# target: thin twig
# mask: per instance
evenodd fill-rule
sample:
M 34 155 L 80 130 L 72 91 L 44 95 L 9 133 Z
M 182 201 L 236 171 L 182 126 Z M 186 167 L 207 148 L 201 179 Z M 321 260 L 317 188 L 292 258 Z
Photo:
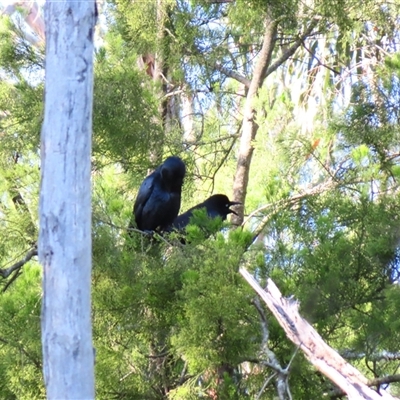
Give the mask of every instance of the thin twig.
M 301 346 L 297 346 L 296 349 L 293 354 L 290 361 L 289 362 L 289 363 L 285 369 L 288 371 L 289 371 L 292 363 L 294 359 L 297 354 L 300 347 Z
M 271 376 L 267 378 L 267 379 L 260 390 L 256 398 L 256 400 L 258 400 L 260 399 L 262 394 L 268 385 L 269 383 L 277 374 L 275 371 Z
M 36 367 L 37 368 L 40 370 L 42 369 L 42 365 L 40 361 L 38 360 L 27 351 L 22 345 L 16 344 L 16 343 L 2 337 L 0 337 L 0 342 L 13 347 L 21 351 Z
M 217 173 L 226 161 L 232 150 L 236 142 L 241 126 L 239 125 L 237 130 L 235 134 L 233 136 L 234 139 L 222 159 L 222 160 L 217 167 L 212 177 L 212 185 L 211 192 L 213 192 L 214 191 L 215 177 Z
M 285 199 L 281 199 L 275 203 L 270 203 L 261 207 L 250 214 L 243 223 L 242 226 L 246 224 L 250 219 L 259 212 L 267 209 L 273 206 L 277 207 L 277 211 L 284 207 L 289 205 L 293 207 L 297 202 L 306 197 L 322 193 L 335 187 L 337 183 L 334 179 L 330 178 L 325 182 L 315 186 L 302 192 Z M 254 234 L 253 241 L 258 237 L 271 217 L 269 214 L 264 216 L 261 221 L 253 232 Z
M 340 72 L 329 66 L 323 63 L 311 50 L 307 48 L 304 42 L 305 41 L 302 41 L 302 45 L 307 52 L 308 52 L 317 60 L 318 64 L 319 65 L 324 67 L 331 71 L 336 75 L 340 75 Z
M 93 219 L 97 221 L 105 224 L 109 226 L 122 231 L 133 232 L 138 233 L 145 237 L 153 236 L 154 237 L 164 242 L 170 246 L 177 244 L 180 246 L 183 246 L 183 244 L 179 242 L 173 242 L 175 243 L 170 242 L 163 237 L 162 235 L 157 232 L 153 231 L 142 231 L 136 228 L 129 227 L 127 228 L 119 226 L 107 221 L 102 220 L 98 218 Z
M 315 19 L 314 19 L 306 30 L 301 36 L 297 38 L 293 45 L 289 47 L 287 51 L 284 52 L 280 58 L 267 68 L 266 76 L 268 76 L 277 69 L 294 54 L 299 47 L 303 44 L 305 39 L 310 35 L 317 24 L 317 20 Z

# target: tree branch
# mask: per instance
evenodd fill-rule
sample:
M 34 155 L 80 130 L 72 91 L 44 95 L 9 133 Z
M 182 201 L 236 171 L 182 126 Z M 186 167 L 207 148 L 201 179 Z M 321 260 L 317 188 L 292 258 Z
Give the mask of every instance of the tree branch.
M 36 246 L 29 251 L 28 252 L 23 259 L 17 262 L 11 266 L 12 267 L 0 269 L 0 274 L 3 278 L 7 278 L 10 274 L 17 270 L 18 270 L 35 256 L 37 256 L 37 248 Z
M 304 41 L 311 33 L 317 24 L 318 20 L 314 19 L 304 33 L 296 39 L 296 41 L 283 53 L 281 57 L 272 64 L 271 64 L 267 70 L 266 75 L 267 76 L 268 76 L 281 66 L 284 62 L 288 60 L 304 42 Z
M 334 73 L 336 75 L 340 75 L 340 72 L 329 66 L 324 63 L 322 63 L 318 57 L 309 49 L 306 46 L 304 42 L 305 41 L 302 41 L 302 45 L 307 52 L 317 60 L 318 64 L 328 69 Z
M 271 60 L 272 54 L 274 47 L 277 29 L 277 22 L 273 20 L 270 14 L 270 10 L 268 10 L 265 16 L 265 28 L 262 46 L 258 55 L 250 85 L 247 91 L 247 95 L 243 111 L 243 117 L 242 134 L 240 140 L 237 158 L 237 163 L 233 186 L 233 200 L 242 204 L 237 207 L 237 215 L 232 214 L 231 221 L 233 225 L 240 226 L 243 221 L 244 205 L 248 186 L 250 166 L 254 149 L 254 142 L 258 129 L 258 125 L 256 121 L 255 99 L 266 77 L 266 73 Z
M 3 293 L 7 291 L 7 290 L 12 284 L 22 273 L 21 269 L 17 269 L 19 270 L 14 271 L 14 273 L 11 278 L 7 281 L 6 285 L 3 287 L 2 291 Z
M 372 400 L 393 399 L 393 397 L 382 389 L 380 395 L 368 386 L 368 379 L 364 376 L 355 368 L 344 360 L 339 354 L 326 344 L 314 328 L 304 319 L 300 315 L 298 311 L 298 302 L 294 300 L 283 298 L 279 290 L 275 284 L 271 279 L 267 279 L 267 286 L 264 291 L 251 274 L 243 267 L 239 271 L 246 280 L 266 303 L 268 307 L 284 330 L 288 338 L 301 349 L 312 364 L 323 374 L 339 387 L 351 399 L 363 399 Z
M 287 398 L 291 399 L 290 389 L 288 380 L 290 367 L 293 360 L 298 351 L 296 350 L 286 368 L 282 368 L 275 354 L 268 346 L 269 332 L 267 319 L 258 297 L 256 297 L 252 302 L 260 316 L 262 332 L 261 356 L 266 358 L 266 360 L 262 360 L 256 361 L 262 365 L 271 368 L 274 372 L 266 381 L 257 395 L 257 399 L 259 399 L 265 389 L 272 378 L 276 377 L 276 387 L 279 399 L 286 400 Z
M 17 349 L 23 353 L 35 366 L 37 368 L 40 370 L 42 369 L 42 365 L 40 361 L 38 360 L 33 356 L 22 346 L 13 342 L 11 342 L 8 340 L 1 337 L 0 338 L 0 342 L 7 345 L 11 346 Z
M 272 208 L 276 209 L 278 211 L 285 207 L 289 205 L 292 206 L 302 199 L 306 197 L 311 196 L 325 192 L 325 191 L 333 189 L 337 183 L 334 179 L 330 178 L 327 181 L 310 188 L 300 193 L 294 195 L 288 198 L 282 199 L 274 203 L 270 203 L 259 208 L 249 214 L 242 224 L 243 226 L 253 217 L 260 212 Z M 267 215 L 263 217 L 261 221 L 253 232 L 254 234 L 254 241 L 256 238 L 260 234 L 271 217 L 271 214 L 267 214 Z
M 395 361 L 400 360 L 400 352 L 393 352 L 383 351 L 370 354 L 367 354 L 363 352 L 357 352 L 353 350 L 348 349 L 340 352 L 341 356 L 347 359 L 352 360 L 357 360 L 365 358 L 369 360 L 370 361 Z
M 228 77 L 232 78 L 243 84 L 246 88 L 250 87 L 251 80 L 250 80 L 244 76 L 235 71 L 231 70 L 228 69 L 224 67 L 218 62 L 215 64 L 215 68 L 222 73 Z

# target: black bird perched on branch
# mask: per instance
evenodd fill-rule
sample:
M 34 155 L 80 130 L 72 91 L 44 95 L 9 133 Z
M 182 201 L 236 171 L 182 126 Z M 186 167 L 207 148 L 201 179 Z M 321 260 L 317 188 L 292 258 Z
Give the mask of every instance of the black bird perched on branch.
M 189 209 L 189 210 L 175 218 L 172 224 L 171 229 L 183 230 L 189 223 L 190 219 L 193 215 L 193 211 L 198 209 L 205 208 L 209 217 L 214 218 L 220 216 L 222 220 L 226 220 L 228 214 L 232 213 L 236 215 L 236 212 L 230 209 L 231 206 L 238 205 L 242 203 L 236 202 L 231 202 L 227 196 L 222 194 L 215 194 L 207 199 L 203 202 Z
M 181 191 L 186 170 L 185 164 L 179 157 L 171 156 L 166 159 L 155 171 L 145 178 L 141 185 L 136 199 L 134 205 L 134 214 L 137 228 L 143 231 L 152 231 L 158 228 L 161 230 L 171 224 L 178 214 L 181 202 Z M 130 227 L 134 226 L 131 222 Z

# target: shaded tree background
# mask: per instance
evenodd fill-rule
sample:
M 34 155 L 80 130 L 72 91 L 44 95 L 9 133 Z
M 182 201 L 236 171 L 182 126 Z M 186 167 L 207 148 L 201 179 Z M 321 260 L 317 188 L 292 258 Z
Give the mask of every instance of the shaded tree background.
M 370 378 L 397 375 L 399 364 L 399 190 L 399 113 L 398 2 L 288 2 L 237 1 L 221 2 L 152 1 L 117 1 L 101 5 L 96 50 L 92 171 L 93 193 L 93 309 L 97 397 L 107 399 L 273 398 L 280 395 L 276 370 L 290 365 L 289 386 L 294 399 L 321 398 L 332 393 L 332 384 L 319 375 L 295 349 L 237 272 L 240 265 L 249 268 L 261 283 L 271 276 L 285 295 L 300 299 L 302 313 L 328 342 Z M 27 38 L 26 11 L 19 9 L 10 16 L 1 17 L 0 36 L 0 175 L 1 286 L 0 350 L 1 398 L 43 398 L 39 336 L 40 269 L 34 256 L 21 267 L 13 268 L 37 242 L 37 203 L 40 161 L 38 147 L 43 111 L 43 43 Z M 243 214 L 233 222 L 244 227 L 235 230 L 199 215 L 199 222 L 215 233 L 208 238 L 198 226 L 189 226 L 190 245 L 181 246 L 173 235 L 152 245 L 139 234 L 129 239 L 126 234 L 137 189 L 148 171 L 170 154 L 182 156 L 189 169 L 183 192 L 183 211 L 216 192 L 244 201 Z M 399 391 L 396 381 L 388 389 L 393 395 Z

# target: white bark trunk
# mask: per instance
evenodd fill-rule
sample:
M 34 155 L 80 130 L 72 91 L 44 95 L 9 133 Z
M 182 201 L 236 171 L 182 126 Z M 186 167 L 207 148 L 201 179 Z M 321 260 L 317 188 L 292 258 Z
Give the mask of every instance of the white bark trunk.
M 91 187 L 90 183 L 93 75 L 93 31 L 95 23 L 95 2 L 67 0 L 62 2 L 46 2 L 45 18 L 46 24 L 46 75 L 45 112 L 41 142 L 41 171 L 39 257 L 44 269 L 43 287 L 42 322 L 43 369 L 48 399 L 94 399 L 94 359 L 92 343 L 90 290 L 91 278 Z

